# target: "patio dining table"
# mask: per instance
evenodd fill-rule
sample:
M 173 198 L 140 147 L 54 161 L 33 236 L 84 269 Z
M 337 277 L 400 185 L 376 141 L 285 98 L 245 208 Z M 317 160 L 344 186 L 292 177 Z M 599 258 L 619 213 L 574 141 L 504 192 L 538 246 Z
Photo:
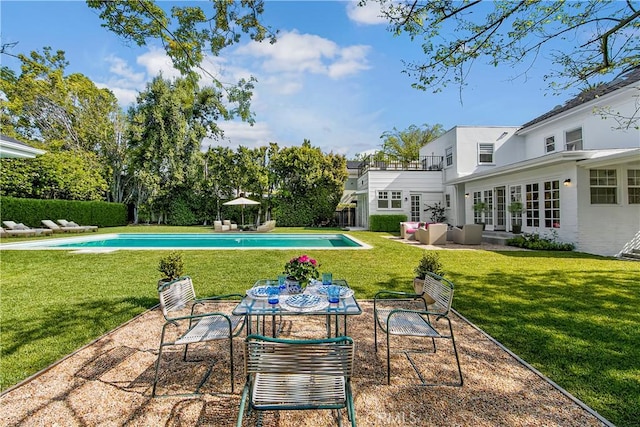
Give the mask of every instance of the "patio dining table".
M 362 310 L 353 293 L 349 288 L 346 280 L 333 280 L 333 284 L 346 288 L 347 292 L 341 296 L 338 303 L 329 303 L 326 294 L 326 287 L 324 292 L 321 284 L 307 286 L 303 293 L 297 294 L 280 293 L 278 304 L 270 304 L 266 296 L 251 290 L 258 290 L 267 286 L 269 282 L 277 284 L 277 280 L 262 279 L 257 281 L 233 310 L 233 315 L 247 316 L 247 333 L 260 333 L 260 328 L 262 324 L 263 336 L 267 319 L 271 318 L 272 336 L 276 338 L 278 331 L 276 319 L 282 319 L 282 316 L 326 316 L 326 327 L 327 337 L 343 335 L 347 335 L 347 317 L 361 314 Z M 340 333 L 340 316 L 343 321 L 342 333 Z M 253 330 L 254 322 L 256 330 Z

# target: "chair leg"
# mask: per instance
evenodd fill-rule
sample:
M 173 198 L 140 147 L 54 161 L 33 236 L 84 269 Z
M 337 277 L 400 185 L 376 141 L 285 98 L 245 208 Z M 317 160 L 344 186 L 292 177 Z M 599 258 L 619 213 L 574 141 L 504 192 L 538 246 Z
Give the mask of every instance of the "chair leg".
M 247 398 L 249 391 L 249 386 L 248 384 L 244 387 L 241 399 L 238 418 L 237 422 L 236 427 L 242 427 L 242 422 L 245 410 L 245 407 Z
M 463 384 L 463 378 L 458 354 L 453 333 L 451 326 L 451 324 L 449 324 L 452 343 L 456 360 L 457 365 L 460 379 L 460 381 L 459 385 L 462 386 Z
M 231 389 L 232 394 L 234 391 L 234 371 L 233 350 L 233 337 L 230 333 L 229 341 L 230 351 L 230 365 Z
M 390 374 L 391 370 L 390 365 L 391 367 L 390 360 L 390 336 L 388 330 L 387 331 L 386 335 L 387 343 L 387 385 L 390 385 Z
M 158 357 L 156 361 L 155 368 L 155 372 L 152 390 L 152 397 L 156 397 L 156 390 L 158 378 L 159 370 L 159 368 L 163 347 L 161 342 L 159 349 Z
M 374 316 L 374 347 L 376 354 L 378 349 L 377 342 L 377 315 L 375 309 L 373 314 Z

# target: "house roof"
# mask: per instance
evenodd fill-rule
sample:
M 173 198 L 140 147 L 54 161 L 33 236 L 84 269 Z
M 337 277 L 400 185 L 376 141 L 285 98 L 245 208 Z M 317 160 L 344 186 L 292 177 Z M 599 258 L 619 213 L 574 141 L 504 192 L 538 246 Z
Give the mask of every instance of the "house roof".
M 621 75 L 617 78 L 608 83 L 604 83 L 590 89 L 585 90 L 575 97 L 564 104 L 556 107 L 552 110 L 522 125 L 521 130 L 523 130 L 547 119 L 588 102 L 634 83 L 640 81 L 640 66 L 639 66 Z
M 30 146 L 14 138 L 0 134 L 0 158 L 32 158 L 45 153 L 45 151 Z

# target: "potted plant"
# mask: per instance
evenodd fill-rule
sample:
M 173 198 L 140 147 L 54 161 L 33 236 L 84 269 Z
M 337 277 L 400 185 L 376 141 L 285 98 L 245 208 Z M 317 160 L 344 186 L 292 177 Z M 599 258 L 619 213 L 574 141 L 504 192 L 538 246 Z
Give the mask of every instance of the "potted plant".
M 292 258 L 290 261 L 285 264 L 283 273 L 286 277 L 287 292 L 291 293 L 300 293 L 303 287 L 307 285 L 311 279 L 316 279 L 319 277 L 318 264 L 316 260 L 306 255 L 300 255 L 302 256 Z
M 176 279 L 180 277 L 184 274 L 184 263 L 182 257 L 180 253 L 175 251 L 171 251 L 167 256 L 163 257 L 159 260 L 158 269 L 162 274 L 163 277 L 158 281 L 158 288 L 164 283 L 169 282 Z
M 481 215 L 484 212 L 488 212 L 488 205 L 487 203 L 483 201 L 479 201 L 473 205 L 473 210 Z M 485 227 L 485 222 L 477 222 L 483 226 L 483 231 Z
M 417 266 L 415 267 L 414 271 L 415 275 L 413 283 L 414 285 L 414 290 L 416 294 L 423 294 L 424 281 L 427 274 L 425 273 L 430 272 L 443 277 L 445 273 L 443 272 L 441 263 L 437 252 L 425 251 Z M 436 301 L 427 295 L 423 295 L 422 297 L 426 302 L 428 304 L 432 304 Z
M 512 231 L 515 235 L 521 233 L 521 224 L 517 223 L 517 220 L 513 216 L 520 215 L 523 211 L 523 206 L 522 202 L 514 201 L 508 207 L 508 211 L 512 214 Z

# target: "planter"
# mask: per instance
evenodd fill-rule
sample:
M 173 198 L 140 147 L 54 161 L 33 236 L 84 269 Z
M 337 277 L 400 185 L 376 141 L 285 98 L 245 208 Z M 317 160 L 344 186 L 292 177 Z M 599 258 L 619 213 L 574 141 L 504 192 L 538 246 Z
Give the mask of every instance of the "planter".
M 521 225 L 514 225 L 516 224 L 512 225 L 512 233 L 516 234 L 520 234 L 521 232 Z
M 415 293 L 422 296 L 422 298 L 427 304 L 428 305 L 435 303 L 435 300 L 428 295 L 423 293 L 424 283 L 424 279 L 414 278 L 413 284 Z
M 298 294 L 302 292 L 303 290 L 302 283 L 299 281 L 295 279 L 291 278 L 286 278 L 285 280 L 286 292 L 289 294 Z

